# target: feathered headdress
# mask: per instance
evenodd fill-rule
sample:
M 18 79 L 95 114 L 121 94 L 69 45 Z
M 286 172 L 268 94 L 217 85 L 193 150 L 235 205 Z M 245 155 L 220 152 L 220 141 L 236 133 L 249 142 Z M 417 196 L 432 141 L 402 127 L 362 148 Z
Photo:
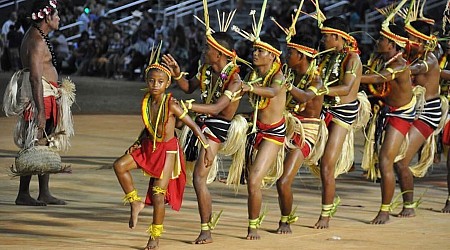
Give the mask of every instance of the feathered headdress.
M 399 46 L 403 48 L 405 48 L 408 42 L 408 38 L 400 36 L 400 35 L 394 33 L 389 29 L 389 25 L 391 21 L 393 22 L 395 18 L 395 15 L 399 13 L 399 12 L 403 6 L 407 1 L 408 0 L 402 0 L 396 7 L 394 3 L 391 5 L 382 9 L 377 9 L 378 11 L 386 17 L 381 26 L 380 34 L 382 35 L 388 39 L 393 41 Z
M 260 35 L 264 18 L 266 8 L 267 4 L 267 0 L 264 0 L 263 3 L 258 23 L 256 23 L 256 19 L 255 17 L 256 11 L 252 9 L 249 15 L 253 17 L 252 29 L 253 33 L 249 33 L 244 30 L 242 30 L 236 26 L 233 26 L 232 29 L 234 31 L 241 35 L 243 37 L 252 42 L 253 42 L 253 46 L 256 47 L 261 48 L 268 51 L 272 53 L 276 56 L 277 60 L 279 60 L 279 58 L 282 53 L 280 50 L 265 42 L 260 39 Z
M 206 31 L 206 42 L 212 47 L 229 57 L 236 65 L 236 61 L 240 61 L 248 65 L 251 64 L 238 57 L 234 49 L 230 50 L 226 48 L 216 41 L 212 35 L 215 31 L 210 27 L 209 13 L 207 4 L 207 0 L 203 0 L 204 16 L 204 22 L 196 16 L 193 16 L 200 22 L 205 25 Z M 217 10 L 217 14 L 219 26 L 219 32 L 226 32 L 228 29 L 235 14 L 236 10 L 234 10 L 227 14 L 223 11 L 221 16 L 219 10 Z
M 316 12 L 312 14 L 307 14 L 311 17 L 317 20 L 318 24 L 318 26 L 320 29 L 322 34 L 335 34 L 340 36 L 345 40 L 346 40 L 349 46 L 350 46 L 350 50 L 349 51 L 360 53 L 357 43 L 356 39 L 348 33 L 344 31 L 334 28 L 324 26 L 323 23 L 326 19 L 326 17 L 324 13 L 320 10 L 319 1 L 317 0 L 311 0 L 311 1 L 316 8 Z
M 410 34 L 416 37 L 429 42 L 436 45 L 437 43 L 437 37 L 432 34 L 424 34 L 415 29 L 411 24 L 411 22 L 416 21 L 421 21 L 426 23 L 432 25 L 434 24 L 434 20 L 423 16 L 423 10 L 426 0 L 423 0 L 422 4 L 421 5 L 421 0 L 415 1 L 417 0 L 411 0 L 411 1 L 407 14 L 405 9 L 401 13 L 400 11 L 401 15 L 405 18 L 405 30 Z
M 292 16 L 292 23 L 290 27 L 288 28 L 283 27 L 272 17 L 271 16 L 271 20 L 275 22 L 275 23 L 286 35 L 286 43 L 288 48 L 292 48 L 302 53 L 311 58 L 313 58 L 317 55 L 318 51 L 313 48 L 308 47 L 300 44 L 294 43 L 291 42 L 291 38 L 296 35 L 296 28 L 295 28 L 297 20 L 301 11 L 304 1 L 305 0 L 301 0 L 301 1 L 295 13 L 295 16 Z
M 145 77 L 147 80 L 147 75 L 150 70 L 153 69 L 157 69 L 163 71 L 168 76 L 169 80 L 170 83 L 171 79 L 171 72 L 166 66 L 159 63 L 159 58 L 162 45 L 162 40 L 156 48 L 155 48 L 154 44 L 153 46 L 150 55 L 150 59 L 147 67 L 145 70 Z

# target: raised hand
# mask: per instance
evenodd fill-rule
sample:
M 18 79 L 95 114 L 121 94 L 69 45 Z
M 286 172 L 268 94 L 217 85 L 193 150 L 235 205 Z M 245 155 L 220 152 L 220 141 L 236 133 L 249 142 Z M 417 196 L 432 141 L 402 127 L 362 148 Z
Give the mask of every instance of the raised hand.
M 172 76 L 176 77 L 180 75 L 181 71 L 181 70 L 176 60 L 169 54 L 167 54 L 162 56 L 162 63 L 168 66 L 171 72 Z

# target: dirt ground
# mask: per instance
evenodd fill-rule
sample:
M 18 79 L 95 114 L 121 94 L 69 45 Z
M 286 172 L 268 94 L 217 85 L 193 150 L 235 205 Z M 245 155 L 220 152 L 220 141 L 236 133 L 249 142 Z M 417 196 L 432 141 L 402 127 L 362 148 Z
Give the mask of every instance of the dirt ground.
M 191 241 L 197 237 L 200 227 L 195 193 L 192 187 L 187 186 L 181 212 L 174 212 L 167 205 L 164 232 L 160 241 L 160 249 L 381 249 L 385 248 L 400 249 L 449 249 L 450 237 L 450 214 L 439 213 L 447 197 L 445 159 L 435 166 L 425 178 L 416 179 L 416 198 L 424 191 L 423 202 L 414 218 L 399 218 L 392 216 L 388 224 L 375 226 L 367 223 L 376 215 L 380 205 L 380 184 L 370 182 L 363 177 L 360 167 L 363 136 L 359 132 L 356 137 L 356 170 L 337 179 L 337 193 L 343 202 L 330 223 L 331 227 L 326 230 L 317 230 L 312 228 L 320 212 L 320 182 L 302 168 L 294 183 L 294 198 L 299 219 L 292 227 L 293 235 L 278 235 L 274 233 L 280 216 L 275 188 L 264 190 L 264 203 L 269 212 L 260 230 L 262 239 L 258 241 L 245 240 L 247 224 L 246 187 L 242 186 L 238 193 L 224 184 L 216 181 L 209 186 L 212 194 L 214 211 L 224 210 L 218 226 L 213 232 L 214 243 L 206 245 L 190 245 Z M 72 165 L 73 173 L 51 175 L 51 189 L 54 195 L 67 201 L 67 206 L 28 207 L 14 205 L 19 179 L 9 177 L 9 168 L 13 163 L 17 149 L 11 140 L 15 117 L 0 117 L 0 197 L 0 249 L 143 249 L 149 236 L 145 232 L 151 221 L 152 208 L 148 207 L 141 213 L 138 227 L 133 230 L 128 229 L 129 206 L 122 204 L 123 193 L 112 170 L 112 164 L 134 140 L 143 126 L 136 109 L 125 115 L 127 108 L 122 106 L 123 112 L 104 111 L 76 112 L 74 117 L 76 134 L 72 141 L 72 148 L 62 156 L 63 163 Z M 92 82 L 81 83 L 78 93 L 80 107 L 86 107 L 86 103 L 110 98 L 99 96 L 99 92 L 89 91 L 86 86 Z M 117 85 L 131 89 L 138 89 L 143 86 L 135 83 L 123 83 L 113 82 L 111 96 L 117 95 L 115 100 L 123 100 L 121 94 L 129 93 Z M 137 187 L 142 195 L 146 190 L 147 179 L 140 171 L 135 171 L 133 175 Z M 122 103 L 133 106 L 139 105 L 140 93 L 131 91 L 134 100 Z M 31 184 L 32 195 L 37 196 L 37 178 L 33 177 Z M 228 164 L 224 161 L 221 174 L 225 174 Z M 399 207 L 393 214 L 400 212 Z

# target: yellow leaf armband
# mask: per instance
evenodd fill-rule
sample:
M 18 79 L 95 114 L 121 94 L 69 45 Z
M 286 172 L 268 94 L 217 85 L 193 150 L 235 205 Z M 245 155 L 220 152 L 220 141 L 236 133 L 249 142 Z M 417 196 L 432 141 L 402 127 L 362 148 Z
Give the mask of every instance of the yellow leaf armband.
M 241 92 L 241 90 L 235 91 L 237 92 L 232 92 L 229 90 L 225 90 L 224 93 L 225 96 L 229 98 L 231 102 L 237 101 L 238 100 L 242 98 L 243 97 L 239 95 Z
M 180 72 L 179 76 L 174 77 L 173 79 L 177 81 L 181 79 L 183 77 L 189 74 L 190 73 L 184 72 Z
M 185 101 L 181 100 L 181 105 L 183 109 L 183 113 L 178 117 L 180 120 L 184 118 L 188 112 L 188 110 L 192 109 L 192 104 L 195 100 L 193 99 L 192 99 Z M 186 105 L 187 103 L 187 107 Z
M 313 86 L 310 86 L 306 89 L 312 91 L 317 97 L 319 95 L 318 90 L 317 88 Z

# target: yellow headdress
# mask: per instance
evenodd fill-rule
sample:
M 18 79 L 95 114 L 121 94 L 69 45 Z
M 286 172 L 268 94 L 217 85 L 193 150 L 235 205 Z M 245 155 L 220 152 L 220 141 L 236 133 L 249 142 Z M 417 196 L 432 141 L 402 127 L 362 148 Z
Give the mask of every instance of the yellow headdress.
M 267 0 L 264 0 L 263 3 L 260 16 L 258 23 L 256 23 L 256 19 L 255 17 L 256 11 L 252 9 L 249 15 L 251 15 L 253 19 L 252 27 L 253 33 L 249 33 L 244 30 L 242 30 L 236 26 L 233 26 L 232 29 L 243 37 L 253 42 L 253 46 L 256 47 L 261 48 L 268 51 L 272 53 L 276 56 L 279 62 L 279 58 L 282 53 L 282 51 L 265 42 L 260 40 L 260 34 L 262 27 L 263 22 L 266 8 L 267 4 Z
M 147 80 L 147 75 L 150 70 L 153 69 L 157 69 L 162 71 L 167 74 L 170 83 L 171 79 L 171 73 L 169 69 L 165 66 L 160 64 L 159 61 L 160 52 L 162 45 L 162 40 L 156 48 L 153 46 L 151 51 L 150 58 L 147 68 L 145 70 L 145 77 Z
M 272 16 L 271 18 L 272 22 L 273 20 L 277 26 L 286 34 L 286 38 L 287 46 L 288 48 L 292 48 L 304 54 L 309 57 L 313 58 L 317 55 L 318 51 L 313 48 L 308 47 L 300 44 L 293 43 L 291 42 L 291 38 L 296 35 L 296 30 L 295 26 L 303 5 L 304 0 L 301 0 L 299 6 L 296 11 L 295 16 L 292 16 L 292 23 L 290 27 L 288 28 L 282 27 Z
M 434 49 L 437 44 L 437 37 L 431 34 L 424 34 L 415 29 L 411 24 L 411 22 L 416 21 L 422 21 L 429 24 L 433 25 L 434 24 L 434 20 L 423 16 L 423 10 L 426 0 L 423 0 L 422 4 L 420 4 L 422 0 L 414 1 L 416 0 L 411 0 L 410 6 L 408 12 L 403 11 L 402 14 L 405 19 L 405 30 L 410 34 L 416 37 L 431 43 L 433 48 L 430 49 Z
M 230 58 L 236 65 L 236 59 L 243 62 L 249 64 L 249 63 L 239 58 L 234 50 L 230 50 L 226 48 L 216 41 L 212 35 L 215 31 L 210 28 L 209 13 L 207 4 L 207 0 L 203 0 L 204 16 L 204 22 L 196 16 L 193 16 L 200 22 L 205 25 L 206 31 L 206 42 L 212 47 L 216 49 Z M 219 32 L 226 32 L 235 14 L 236 10 L 234 10 L 227 15 L 225 20 L 225 12 L 222 13 L 222 19 L 218 9 L 217 11 L 218 20 L 219 26 Z
M 403 0 L 394 8 L 395 4 L 393 4 L 385 8 L 381 9 L 377 9 L 380 13 L 386 16 L 386 18 L 383 22 L 381 26 L 380 34 L 389 39 L 390 40 L 394 41 L 397 45 L 403 48 L 405 48 L 408 42 L 408 38 L 398 35 L 389 30 L 389 26 L 390 22 L 394 20 L 396 14 L 400 11 L 403 6 L 407 1 L 408 0 Z
M 357 46 L 357 42 L 355 38 L 348 33 L 344 31 L 334 28 L 323 26 L 323 22 L 326 20 L 326 16 L 324 14 L 320 9 L 318 0 L 313 1 L 313 0 L 310 1 L 315 5 L 316 9 L 316 13 L 310 16 L 314 18 L 318 21 L 318 26 L 321 30 L 322 35 L 323 34 L 335 34 L 340 36 L 345 40 L 347 41 L 350 46 L 350 51 L 359 53 L 360 52 Z

